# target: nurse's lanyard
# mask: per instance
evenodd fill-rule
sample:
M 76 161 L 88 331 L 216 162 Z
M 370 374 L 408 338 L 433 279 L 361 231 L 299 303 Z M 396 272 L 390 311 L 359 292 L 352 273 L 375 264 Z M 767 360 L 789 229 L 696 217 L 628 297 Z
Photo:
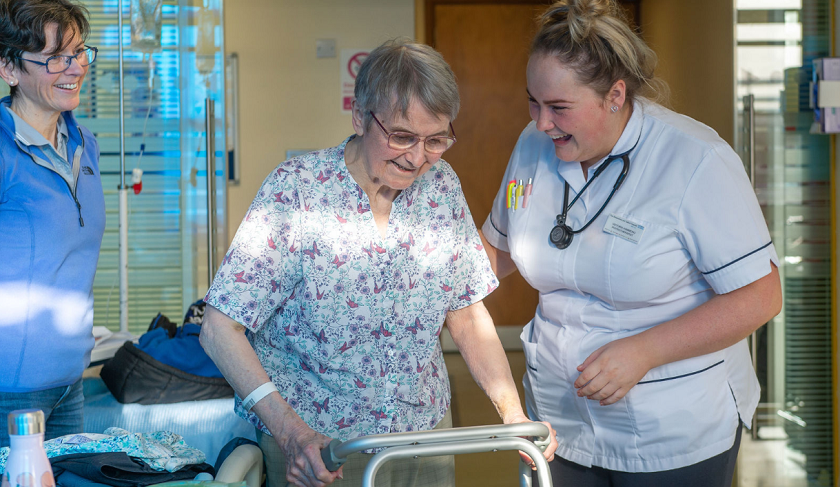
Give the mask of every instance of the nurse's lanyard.
M 559 249 L 565 249 L 570 246 L 574 235 L 584 231 L 602 212 L 608 204 L 615 193 L 620 187 L 624 181 L 629 170 L 629 153 L 634 150 L 639 141 L 638 139 L 633 147 L 624 153 L 608 156 L 604 163 L 599 166 L 581 190 L 572 201 L 570 205 L 568 203 L 569 191 L 569 184 L 565 181 L 563 209 L 561 214 L 557 215 L 555 225 L 551 231 L 549 236 L 551 243 Z M 611 192 L 602 206 L 592 218 L 578 230 L 573 230 L 566 224 L 566 220 L 568 212 L 593 181 L 605 170 L 609 167 L 612 162 L 620 159 L 623 161 L 623 168 L 615 183 Z

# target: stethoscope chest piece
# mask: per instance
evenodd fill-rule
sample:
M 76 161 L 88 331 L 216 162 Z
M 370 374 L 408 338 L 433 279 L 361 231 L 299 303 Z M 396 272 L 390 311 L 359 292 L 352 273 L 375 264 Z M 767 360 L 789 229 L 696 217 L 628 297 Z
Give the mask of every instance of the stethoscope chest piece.
M 572 241 L 574 235 L 573 231 L 569 226 L 565 224 L 565 215 L 557 215 L 556 224 L 551 231 L 549 237 L 552 244 L 559 249 L 565 249 L 569 247 Z

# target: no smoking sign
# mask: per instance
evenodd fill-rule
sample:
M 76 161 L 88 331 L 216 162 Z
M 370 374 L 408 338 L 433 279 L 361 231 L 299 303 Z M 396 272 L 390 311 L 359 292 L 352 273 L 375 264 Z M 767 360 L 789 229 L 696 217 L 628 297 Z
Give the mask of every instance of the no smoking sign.
M 354 96 L 355 80 L 360 68 L 362 64 L 369 54 L 370 49 L 341 49 L 341 89 L 342 113 L 350 113 Z

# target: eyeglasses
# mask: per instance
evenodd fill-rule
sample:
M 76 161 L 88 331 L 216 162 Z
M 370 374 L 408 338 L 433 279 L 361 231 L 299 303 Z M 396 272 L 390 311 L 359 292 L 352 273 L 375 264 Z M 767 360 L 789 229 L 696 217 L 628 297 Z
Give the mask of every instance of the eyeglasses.
M 425 149 L 428 152 L 437 154 L 442 153 L 451 147 L 456 141 L 454 130 L 450 122 L 449 126 L 452 136 L 429 136 L 423 137 L 415 134 L 404 132 L 389 132 L 381 123 L 371 110 L 370 114 L 379 126 L 388 137 L 388 144 L 389 148 L 397 150 L 406 150 L 411 148 L 423 140 Z
M 19 59 L 41 65 L 46 67 L 46 71 L 51 74 L 59 74 L 64 72 L 69 69 L 74 58 L 81 67 L 85 67 L 93 63 L 97 56 L 98 48 L 84 45 L 85 49 L 74 55 L 55 55 L 50 57 L 44 62 L 18 57 Z

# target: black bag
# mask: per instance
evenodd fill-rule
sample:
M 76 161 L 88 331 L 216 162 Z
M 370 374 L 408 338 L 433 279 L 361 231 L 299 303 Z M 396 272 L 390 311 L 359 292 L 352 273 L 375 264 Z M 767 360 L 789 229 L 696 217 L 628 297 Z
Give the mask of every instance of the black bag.
M 131 342 L 126 342 L 117 352 L 114 357 L 103 366 L 100 375 L 106 386 L 120 403 L 137 403 L 145 405 L 177 403 L 178 402 L 233 397 L 234 391 L 224 378 L 204 377 L 188 373 L 174 367 L 159 362 L 138 348 Z

